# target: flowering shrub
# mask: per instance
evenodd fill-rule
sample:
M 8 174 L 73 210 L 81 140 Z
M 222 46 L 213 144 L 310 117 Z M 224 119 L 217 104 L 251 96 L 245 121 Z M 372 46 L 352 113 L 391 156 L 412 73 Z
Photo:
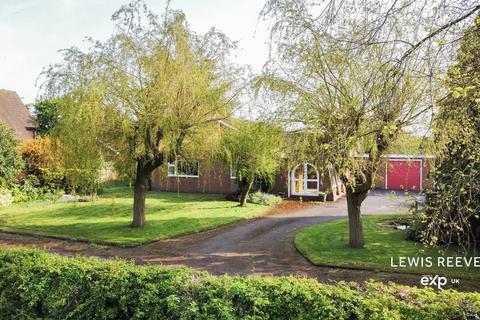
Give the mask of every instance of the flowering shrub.
M 42 137 L 25 142 L 20 146 L 20 153 L 25 162 L 25 174 L 29 177 L 33 176 L 37 177 L 36 186 L 47 187 L 51 189 L 66 189 L 65 170 L 62 165 L 62 160 L 59 152 L 55 150 L 55 148 L 59 149 L 61 147 L 58 142 L 53 143 L 49 137 Z
M 0 189 L 0 207 L 5 207 L 10 205 L 13 201 L 13 197 L 11 192 L 7 189 Z

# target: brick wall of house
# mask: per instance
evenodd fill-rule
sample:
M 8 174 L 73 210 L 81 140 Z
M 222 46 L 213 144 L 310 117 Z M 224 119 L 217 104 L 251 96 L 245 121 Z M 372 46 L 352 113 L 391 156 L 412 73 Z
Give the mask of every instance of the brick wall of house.
M 230 178 L 230 170 L 227 166 L 220 164 L 207 165 L 204 161 L 200 161 L 199 166 L 199 177 L 169 177 L 167 173 L 167 166 L 162 166 L 154 171 L 152 174 L 152 189 L 161 191 L 187 193 L 200 193 L 223 194 L 228 194 L 236 192 L 237 188 L 235 180 Z
M 375 177 L 375 188 L 380 189 L 385 189 L 385 182 L 386 170 L 387 160 L 386 158 L 382 158 L 378 166 Z
M 285 196 L 287 196 L 288 190 L 288 172 L 286 168 L 281 168 L 277 173 L 275 177 L 274 186 L 273 184 L 272 190 L 270 190 L 271 193 L 280 195 Z

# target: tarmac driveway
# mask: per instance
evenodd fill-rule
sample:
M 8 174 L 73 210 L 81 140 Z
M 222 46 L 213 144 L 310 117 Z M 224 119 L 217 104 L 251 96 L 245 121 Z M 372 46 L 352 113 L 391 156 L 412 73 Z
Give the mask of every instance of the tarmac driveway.
M 334 203 L 330 202 L 284 213 L 273 214 L 265 217 L 246 221 L 208 231 L 131 248 L 107 247 L 98 247 L 82 243 L 35 237 L 7 234 L 0 234 L 0 246 L 16 246 L 41 247 L 66 255 L 80 254 L 105 258 L 118 257 L 133 259 L 139 264 L 160 264 L 170 267 L 184 266 L 207 271 L 213 274 L 299 275 L 314 277 L 324 282 L 341 280 L 356 281 L 373 278 L 380 280 L 390 280 L 410 284 L 418 284 L 418 275 L 393 275 L 389 273 L 332 268 L 314 266 L 297 251 L 293 244 L 294 235 L 303 228 L 312 225 L 343 218 L 347 215 L 346 200 L 341 199 Z M 406 197 L 398 193 L 394 197 L 390 192 L 372 191 L 363 204 L 362 214 L 384 214 L 404 212 L 407 210 Z
M 213 274 L 299 275 L 303 275 L 329 281 L 332 272 L 334 280 L 357 280 L 365 271 L 361 271 L 318 267 L 313 265 L 298 252 L 293 244 L 294 235 L 305 227 L 337 219 L 345 218 L 347 214 L 346 199 L 341 199 L 334 203 L 330 202 L 282 214 L 274 214 L 264 217 L 189 236 L 157 242 L 143 246 L 144 254 L 138 257 L 143 263 L 154 264 L 158 263 L 177 266 L 185 266 L 208 271 Z M 408 207 L 406 198 L 402 193 L 394 197 L 389 192 L 372 191 L 362 206 L 363 214 L 383 214 L 407 212 Z

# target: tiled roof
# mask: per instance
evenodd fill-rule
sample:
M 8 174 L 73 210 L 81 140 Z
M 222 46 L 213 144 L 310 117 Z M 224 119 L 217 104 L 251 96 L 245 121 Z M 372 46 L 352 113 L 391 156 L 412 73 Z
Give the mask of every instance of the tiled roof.
M 16 131 L 18 137 L 23 141 L 33 139 L 35 126 L 34 120 L 28 110 L 15 91 L 0 89 L 0 121 Z

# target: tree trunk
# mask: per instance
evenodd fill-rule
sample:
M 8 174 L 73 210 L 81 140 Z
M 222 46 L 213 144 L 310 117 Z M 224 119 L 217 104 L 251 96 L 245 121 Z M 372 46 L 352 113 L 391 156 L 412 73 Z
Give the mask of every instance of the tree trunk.
M 240 206 L 244 206 L 246 202 L 248 195 L 252 187 L 253 183 L 253 178 L 251 182 L 250 182 L 243 188 L 242 189 L 240 197 Z
M 137 163 L 136 175 L 134 187 L 134 199 L 133 214 L 133 218 L 132 227 L 143 227 L 145 223 L 145 203 L 148 181 L 151 172 L 146 165 L 139 161 Z
M 363 232 L 361 214 L 361 205 L 367 196 L 368 192 L 368 188 L 365 191 L 363 187 L 361 191 L 352 190 L 352 187 L 347 187 L 347 207 L 348 211 L 349 231 L 349 243 L 351 247 L 356 248 L 363 248 L 364 244 Z
M 347 196 L 347 204 L 349 227 L 349 245 L 354 248 L 364 248 L 364 241 L 361 214 L 361 205 L 368 195 L 369 190 L 371 189 L 381 156 L 388 147 L 388 141 L 394 136 L 391 134 L 387 137 L 380 131 L 375 138 L 377 152 L 373 153 L 371 148 L 369 151 L 369 156 L 366 160 L 365 167 L 362 173 L 351 176 L 347 172 L 342 179 L 346 186 Z M 352 186 L 352 182 L 354 182 L 354 186 Z

